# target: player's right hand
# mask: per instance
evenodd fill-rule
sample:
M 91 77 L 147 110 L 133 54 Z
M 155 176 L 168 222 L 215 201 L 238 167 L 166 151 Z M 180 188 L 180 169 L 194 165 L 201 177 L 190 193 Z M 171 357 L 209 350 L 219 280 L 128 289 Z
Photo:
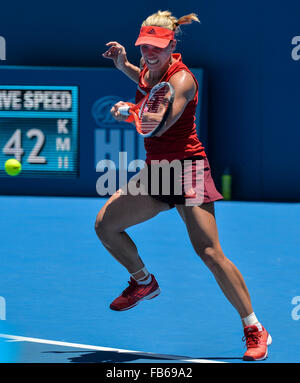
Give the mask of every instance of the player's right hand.
M 118 121 L 124 121 L 129 117 L 127 116 L 121 115 L 119 111 L 119 107 L 128 105 L 126 104 L 128 103 L 121 101 L 120 101 L 114 105 L 113 106 L 110 111 L 111 115 Z
M 114 42 L 109 42 L 105 45 L 109 47 L 107 51 L 101 55 L 105 58 L 112 59 L 114 63 L 114 64 L 118 69 L 122 70 L 127 62 L 127 56 L 125 48 L 120 44 L 118 42 L 112 41 Z

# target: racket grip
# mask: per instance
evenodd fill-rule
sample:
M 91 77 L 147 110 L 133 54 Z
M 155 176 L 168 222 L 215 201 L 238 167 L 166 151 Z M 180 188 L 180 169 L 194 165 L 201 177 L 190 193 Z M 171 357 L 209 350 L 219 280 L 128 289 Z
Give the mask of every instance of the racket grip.
M 127 104 L 126 106 L 122 106 L 118 108 L 119 113 L 124 116 L 128 116 L 130 115 L 129 112 L 130 107 Z

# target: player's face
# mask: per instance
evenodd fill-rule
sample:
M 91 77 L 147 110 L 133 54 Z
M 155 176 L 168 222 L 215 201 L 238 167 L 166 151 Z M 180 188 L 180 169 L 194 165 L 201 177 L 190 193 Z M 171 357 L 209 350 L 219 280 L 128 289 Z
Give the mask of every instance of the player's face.
M 172 41 L 166 48 L 162 48 L 156 47 L 152 45 L 141 45 L 140 50 L 141 48 L 141 53 L 146 64 L 149 69 L 155 71 L 159 70 L 165 66 L 169 61 L 170 60 L 170 56 L 174 49 L 173 46 Z

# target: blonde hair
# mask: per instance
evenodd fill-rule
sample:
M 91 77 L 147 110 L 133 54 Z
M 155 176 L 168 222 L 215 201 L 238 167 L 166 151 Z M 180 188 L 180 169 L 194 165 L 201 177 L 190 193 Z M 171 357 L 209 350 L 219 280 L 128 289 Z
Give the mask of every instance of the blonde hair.
M 191 13 L 187 15 L 183 16 L 178 19 L 174 16 L 172 14 L 170 11 L 161 11 L 159 10 L 158 12 L 151 15 L 142 23 L 142 26 L 156 26 L 166 28 L 176 32 L 174 33 L 180 32 L 180 26 L 184 24 L 191 24 L 193 21 L 200 22 L 196 14 L 195 13 Z

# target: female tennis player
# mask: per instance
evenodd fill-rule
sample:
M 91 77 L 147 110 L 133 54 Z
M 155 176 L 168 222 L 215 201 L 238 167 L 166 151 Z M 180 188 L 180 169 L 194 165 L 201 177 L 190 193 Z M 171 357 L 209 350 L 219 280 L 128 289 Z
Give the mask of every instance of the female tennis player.
M 175 35 L 180 31 L 180 26 L 199 20 L 193 13 L 177 19 L 168 11 L 158 11 L 143 22 L 135 45 L 140 46 L 141 64 L 139 68 L 128 61 L 125 48 L 116 41 L 107 43 L 108 48 L 103 57 L 113 60 L 115 66 L 137 84 L 136 102 L 140 101 L 156 84 L 162 81 L 170 82 L 175 91 L 175 98 L 164 128 L 158 135 L 144 140 L 147 155 L 145 169 L 151 168 L 153 161 L 194 160 L 202 161 L 204 172 L 202 202 L 190 205 L 187 202 L 191 195 L 186 194 L 156 195 L 149 193 L 134 195 L 123 193 L 121 189 L 112 195 L 97 215 L 95 230 L 100 240 L 113 257 L 123 265 L 131 275 L 129 286 L 110 305 L 111 309 L 121 311 L 130 309 L 143 300 L 152 299 L 160 293 L 160 288 L 153 274 L 150 274 L 142 260 L 134 243 L 125 230 L 132 226 L 150 219 L 159 213 L 175 207 L 186 226 L 188 234 L 195 251 L 213 274 L 223 293 L 240 315 L 243 326 L 247 349 L 244 355 L 244 360 L 261 360 L 267 357 L 268 346 L 271 342 L 271 337 L 258 320 L 253 310 L 249 294 L 242 275 L 233 263 L 224 255 L 219 240 L 214 211 L 214 202 L 224 197 L 217 191 L 212 178 L 209 163 L 203 146 L 197 136 L 194 122 L 198 95 L 198 84 L 196 78 L 182 61 L 180 54 L 174 52 L 176 45 Z M 126 104 L 121 101 L 112 107 L 111 114 L 118 122 L 127 119 L 118 110 Z

